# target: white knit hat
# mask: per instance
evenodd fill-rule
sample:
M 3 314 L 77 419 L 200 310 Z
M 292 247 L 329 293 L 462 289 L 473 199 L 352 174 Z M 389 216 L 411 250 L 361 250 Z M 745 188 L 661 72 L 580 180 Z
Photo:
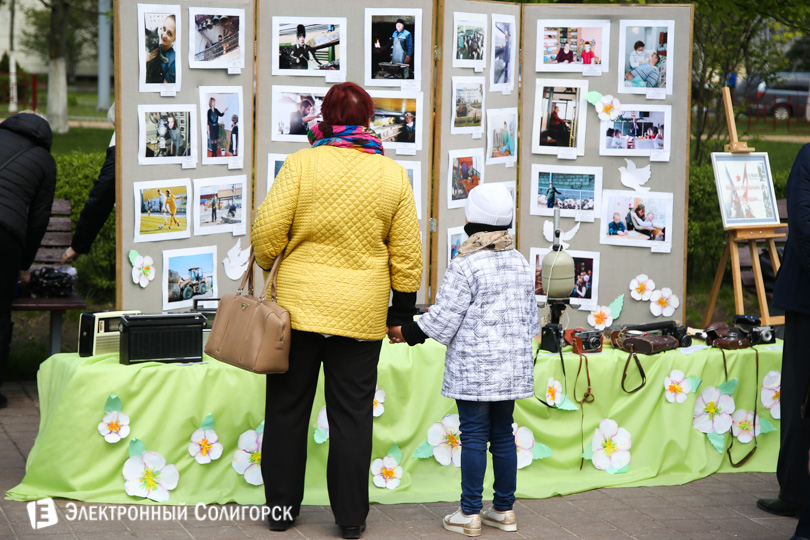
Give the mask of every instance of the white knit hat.
M 512 223 L 514 206 L 514 202 L 507 188 L 501 183 L 492 183 L 490 184 L 481 184 L 472 189 L 468 194 L 465 206 L 466 218 L 468 222 L 482 224 L 498 226 L 507 226 Z

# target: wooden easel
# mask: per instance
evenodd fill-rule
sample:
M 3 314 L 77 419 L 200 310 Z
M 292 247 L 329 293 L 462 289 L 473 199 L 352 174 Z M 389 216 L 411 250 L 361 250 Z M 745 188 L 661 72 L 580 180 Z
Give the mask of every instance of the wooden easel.
M 774 274 L 778 272 L 780 264 L 774 239 L 786 237 L 781 233 L 777 233 L 776 229 L 783 226 L 780 224 L 770 224 L 754 227 L 726 227 L 726 244 L 716 272 L 709 301 L 703 322 L 704 328 L 710 324 L 727 262 L 730 255 L 736 314 L 744 314 L 740 260 L 737 242 L 748 241 L 760 312 L 760 317 L 762 325 L 773 325 L 784 324 L 785 320 L 784 316 L 770 317 L 765 288 L 757 248 L 757 242 L 766 240 Z M 722 91 L 730 139 L 730 144 L 725 145 L 724 150 L 731 153 L 741 153 L 754 152 L 754 148 L 748 146 L 746 142 L 738 140 L 735 120 L 733 113 L 730 90 L 725 86 Z

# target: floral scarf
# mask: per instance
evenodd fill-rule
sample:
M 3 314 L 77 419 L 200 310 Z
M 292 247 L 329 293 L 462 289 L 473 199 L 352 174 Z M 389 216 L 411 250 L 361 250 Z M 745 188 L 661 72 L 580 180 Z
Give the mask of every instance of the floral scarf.
M 362 126 L 336 126 L 322 122 L 309 129 L 308 134 L 309 143 L 314 147 L 323 145 L 334 146 L 344 148 L 353 148 L 368 153 L 385 155 L 384 153 L 381 140 L 375 132 L 369 128 Z
M 486 249 L 496 251 L 504 251 L 514 249 L 515 247 L 514 237 L 509 234 L 508 231 L 494 231 L 490 232 L 479 232 L 470 237 L 464 242 L 460 246 L 456 256 L 463 256 L 473 252 Z

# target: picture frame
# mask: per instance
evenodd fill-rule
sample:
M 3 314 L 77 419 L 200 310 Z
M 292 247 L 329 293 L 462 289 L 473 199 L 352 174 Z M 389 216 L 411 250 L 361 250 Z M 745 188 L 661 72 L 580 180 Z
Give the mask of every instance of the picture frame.
M 484 182 L 485 162 L 483 148 L 470 148 L 464 149 L 448 150 L 447 209 L 465 208 L 467 195 L 471 189 Z
M 593 306 L 598 305 L 599 291 L 600 264 L 601 254 L 597 251 L 587 251 L 565 250 L 574 260 L 575 271 L 572 290 L 569 297 L 571 305 L 580 306 Z M 553 249 L 530 247 L 529 265 L 534 268 L 535 282 L 535 295 L 537 302 L 547 303 L 547 295 L 542 286 L 542 266 L 543 258 Z
M 347 71 L 347 17 L 291 17 L 273 16 L 272 21 L 272 75 L 322 77 L 335 77 L 345 80 Z
M 181 164 L 188 161 L 198 162 L 197 123 L 197 109 L 195 105 L 183 104 L 166 105 L 138 105 L 138 165 L 154 165 Z
M 190 238 L 190 205 L 192 201 L 192 191 L 190 177 L 173 179 L 133 182 L 134 200 L 134 221 L 133 242 L 137 243 Z M 174 213 L 170 200 L 174 202 Z
M 139 92 L 161 92 L 168 89 L 180 92 L 182 79 L 182 28 L 181 7 L 177 5 L 149 4 L 137 4 L 138 44 Z M 150 59 L 151 51 L 159 50 L 156 58 Z M 163 50 L 167 43 L 169 48 Z M 174 23 L 174 34 L 171 27 Z
M 487 138 L 486 165 L 497 164 L 505 164 L 512 167 L 516 163 L 519 150 L 518 129 L 519 116 L 517 106 L 512 108 L 490 109 L 486 110 L 487 122 Z
M 193 183 L 193 219 L 195 236 L 225 233 L 235 236 L 245 234 L 246 224 L 250 217 L 249 190 L 246 175 L 229 176 L 206 178 L 194 178 Z
M 459 247 L 460 247 L 463 242 L 467 240 L 468 236 L 464 230 L 464 226 L 460 226 L 456 227 L 447 228 L 447 264 L 448 266 L 455 256 Z
M 226 69 L 234 67 L 245 69 L 245 10 L 229 8 L 207 8 L 189 7 L 189 69 Z
M 581 72 L 589 65 L 599 65 L 602 73 L 608 73 L 610 64 L 610 20 L 604 19 L 539 19 L 537 23 L 537 46 L 535 71 L 540 72 L 574 73 Z M 560 61 L 559 56 L 565 53 L 565 44 L 567 44 L 571 62 Z
M 285 86 L 273 84 L 271 94 L 272 105 L 271 116 L 271 141 L 307 142 L 307 129 L 322 120 L 321 107 L 324 97 L 328 91 L 328 87 Z
M 266 190 L 266 194 L 269 192 L 280 170 L 289 154 L 268 153 L 268 173 Z
M 485 86 L 486 82 L 485 77 L 454 77 L 452 79 L 452 88 L 453 104 L 451 116 L 450 134 L 476 134 L 484 132 L 485 117 L 484 113 L 486 92 Z
M 768 154 L 764 152 L 754 152 L 750 153 L 711 153 L 712 162 L 721 214 L 724 229 L 759 226 L 769 224 L 780 224 L 780 219 L 770 167 Z
M 672 133 L 672 105 L 626 104 L 622 104 L 618 107 L 619 115 L 615 120 L 604 120 L 600 122 L 600 134 L 599 151 L 600 155 L 619 156 L 652 156 L 654 151 L 663 152 L 668 156 L 670 152 Z
M 421 89 L 422 61 L 422 48 L 424 39 L 421 8 L 365 8 L 364 40 L 364 78 L 366 87 L 378 86 L 383 87 L 399 87 L 403 89 L 416 90 Z M 395 34 L 400 42 L 400 48 L 404 50 L 405 58 L 399 58 L 401 51 L 395 51 Z M 407 62 L 408 37 L 406 32 L 410 34 L 410 42 L 413 49 L 412 58 Z M 399 31 L 396 26 L 398 20 L 402 20 L 403 32 Z
M 404 168 L 407 172 L 414 197 L 417 217 L 421 222 L 422 216 L 422 173 L 421 162 L 417 161 L 403 160 L 396 160 L 396 162 Z
M 618 93 L 644 94 L 653 89 L 664 89 L 667 95 L 672 95 L 674 83 L 673 78 L 674 70 L 672 64 L 678 60 L 674 56 L 675 20 L 628 20 L 624 19 L 619 21 L 619 42 L 617 79 L 618 83 Z M 657 58 L 653 58 L 653 53 Z
M 214 299 L 219 298 L 217 281 L 217 245 L 163 251 L 162 282 L 162 289 L 163 311 L 192 308 L 195 299 Z
M 673 225 L 674 227 L 673 202 L 673 193 L 665 192 L 639 192 L 619 190 L 604 190 L 602 194 L 601 224 L 599 230 L 600 244 L 620 246 L 639 247 L 667 253 L 671 251 Z M 625 234 L 621 234 L 622 227 L 613 225 L 617 213 L 619 223 L 624 225 Z M 638 212 L 639 205 L 643 205 L 643 213 Z M 611 228 L 618 232 L 611 235 Z M 635 218 L 630 214 L 635 214 Z
M 563 148 L 576 148 L 576 156 L 583 156 L 585 151 L 587 108 L 585 96 L 588 92 L 588 81 L 573 79 L 537 79 L 532 132 L 532 153 L 539 154 L 558 155 Z
M 492 45 L 490 56 L 490 83 L 489 92 L 496 92 L 509 93 L 514 89 L 515 79 L 515 72 L 518 68 L 517 52 L 519 45 L 517 41 L 518 32 L 515 15 L 491 13 L 491 41 Z
M 244 130 L 239 128 L 245 118 L 244 109 L 243 90 L 242 86 L 200 86 L 199 90 L 201 118 L 201 133 L 203 143 L 202 154 L 202 164 L 230 164 L 233 158 L 243 157 L 244 145 Z M 216 122 L 216 131 L 212 130 Z M 220 118 L 224 119 L 224 123 L 220 122 Z M 205 117 L 206 122 L 202 121 Z
M 554 205 L 560 208 L 560 217 L 576 217 L 578 212 L 587 211 L 592 212 L 595 218 L 600 218 L 603 178 L 603 167 L 586 167 L 533 163 L 531 167 L 531 186 L 530 215 L 549 216 L 554 216 L 554 206 L 549 208 L 547 194 L 549 187 L 549 182 L 562 192 L 555 195 Z
M 487 13 L 476 13 L 454 12 L 453 17 L 454 22 L 452 40 L 453 44 L 452 53 L 452 68 L 473 68 L 477 71 L 482 72 L 486 66 L 487 22 Z
M 374 114 L 371 119 L 370 127 L 380 137 L 384 150 L 409 150 L 418 151 L 422 150 L 424 108 L 423 101 L 423 93 L 418 91 L 384 90 L 376 90 L 372 89 L 368 92 L 374 103 Z

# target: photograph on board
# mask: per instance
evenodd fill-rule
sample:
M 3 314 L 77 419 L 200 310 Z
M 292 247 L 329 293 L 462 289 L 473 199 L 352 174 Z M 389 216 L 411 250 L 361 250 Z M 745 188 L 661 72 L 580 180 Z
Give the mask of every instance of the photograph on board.
M 491 14 L 492 22 L 492 49 L 490 61 L 490 92 L 508 92 L 514 88 L 515 73 L 517 66 L 518 36 L 515 15 Z
M 318 76 L 325 77 L 328 72 L 339 72 L 346 73 L 346 43 L 347 19 L 335 17 L 281 17 L 277 16 L 272 18 L 273 40 L 274 45 L 272 71 L 272 75 L 305 76 Z
M 217 279 L 217 246 L 212 246 L 198 247 L 163 251 L 162 292 L 164 310 L 169 310 L 183 308 L 192 308 L 194 299 L 218 298 Z
M 724 228 L 735 226 L 756 226 L 764 224 L 779 224 L 780 220 L 770 168 L 768 154 L 756 152 L 735 154 L 729 153 L 712 153 L 712 161 Z
M 366 8 L 364 36 L 365 62 L 364 69 L 366 86 L 394 86 L 399 87 L 405 84 L 417 84 L 421 79 L 422 25 L 422 9 L 390 8 Z
M 517 129 L 518 125 L 518 109 L 516 108 L 487 109 L 487 143 L 486 164 L 514 163 L 517 159 L 518 151 Z
M 481 147 L 468 149 L 448 150 L 447 206 L 448 209 L 459 208 L 464 208 L 469 191 L 484 181 L 484 151 Z
M 603 167 L 590 167 L 568 166 L 534 163 L 531 167 L 531 190 L 530 215 L 553 216 L 555 208 L 559 208 L 561 217 L 576 217 L 578 211 L 593 211 L 595 219 L 600 217 Z
M 270 190 L 284 163 L 289 154 L 268 153 L 268 175 L 267 180 L 266 193 L 269 193 Z
M 385 149 L 411 149 L 418 151 L 422 149 L 422 138 L 423 128 L 421 120 L 423 116 L 423 96 L 422 92 L 408 91 L 369 90 L 369 94 L 374 102 L 374 113 L 369 126 L 380 138 Z
M 669 96 L 673 93 L 673 84 L 674 20 L 621 20 L 619 30 L 619 52 L 618 93 L 646 94 L 649 89 L 663 88 Z
M 619 108 L 619 116 L 613 120 L 605 120 L 600 122 L 600 155 L 631 156 L 650 156 L 653 151 L 660 151 L 669 152 L 671 140 L 671 105 L 622 104 Z
M 248 193 L 246 175 L 238 175 L 213 178 L 202 178 L 194 179 L 193 204 L 194 213 L 193 218 L 195 235 L 205 235 L 221 233 L 233 234 L 235 230 L 244 229 L 246 217 L 249 213 L 249 207 L 245 198 Z
M 448 228 L 447 231 L 447 264 L 449 265 L 450 261 L 457 255 L 463 242 L 467 240 L 468 236 L 465 232 L 463 226 Z
M 472 13 L 454 12 L 453 53 L 452 67 L 461 68 L 474 68 L 483 70 L 485 66 L 487 34 L 487 13 Z
M 197 163 L 197 144 L 196 107 L 192 105 L 138 105 L 139 138 L 138 165 L 180 164 L 190 159 Z
M 189 208 L 191 189 L 191 182 L 189 178 L 137 182 L 133 182 L 134 196 L 134 210 L 135 222 L 133 243 L 186 238 L 190 238 L 189 219 Z
M 484 129 L 485 91 L 485 77 L 454 77 L 452 79 L 452 90 L 454 98 L 454 106 L 452 110 L 452 117 L 450 127 L 450 134 L 462 134 L 483 133 Z
M 577 155 L 584 156 L 586 122 L 587 114 L 585 96 L 588 92 L 588 80 L 569 80 L 537 79 L 534 114 L 532 133 L 532 153 L 557 155 L 561 148 L 576 148 Z
M 232 67 L 245 68 L 245 9 L 203 8 L 189 7 L 189 67 L 193 69 L 226 69 Z
M 421 162 L 415 161 L 396 160 L 396 162 L 404 168 L 407 172 L 414 196 L 416 208 L 417 218 L 421 221 L 422 215 L 422 193 L 421 170 Z
M 673 216 L 673 194 L 662 192 L 647 192 L 643 193 L 615 190 L 604 190 L 602 194 L 602 203 L 600 237 L 600 244 L 651 248 L 653 243 L 672 244 L 671 235 Z
M 582 72 L 587 65 L 599 65 L 601 72 L 608 72 L 610 59 L 610 20 L 574 19 L 562 19 L 546 20 L 540 19 L 537 23 L 538 40 L 537 44 L 536 71 L 555 72 Z
M 598 303 L 598 295 L 600 256 L 600 252 L 565 250 L 574 260 L 574 279 L 572 291 L 569 295 L 571 305 L 589 305 Z M 542 265 L 544 257 L 550 252 L 550 248 L 537 248 L 531 247 L 529 262 L 535 266 L 535 295 L 538 302 L 547 302 L 547 295 L 542 286 Z
M 244 136 L 244 130 L 240 130 L 240 119 L 244 118 L 242 92 L 242 86 L 201 86 L 199 89 L 201 118 L 205 120 L 201 124 L 203 141 L 205 142 L 202 153 L 202 164 L 228 163 L 231 158 L 242 155 Z
M 308 143 L 307 134 L 309 128 L 322 121 L 321 106 L 328 88 L 272 85 L 272 103 L 271 140 Z
M 138 4 L 139 74 L 139 92 L 160 92 L 163 84 L 173 85 L 175 91 L 180 91 L 181 87 L 182 64 L 181 51 L 181 10 L 180 5 Z

